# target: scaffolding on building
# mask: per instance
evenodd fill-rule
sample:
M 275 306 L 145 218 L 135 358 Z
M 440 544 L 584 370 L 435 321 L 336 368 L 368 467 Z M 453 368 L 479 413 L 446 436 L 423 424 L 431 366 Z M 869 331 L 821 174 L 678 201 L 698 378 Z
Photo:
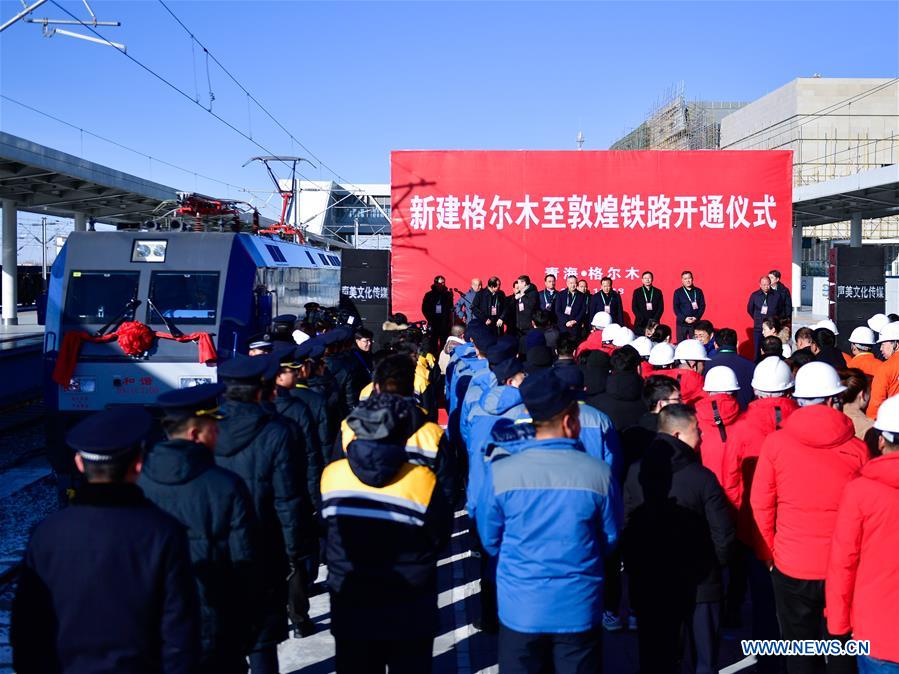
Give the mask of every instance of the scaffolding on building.
M 718 149 L 720 141 L 720 119 L 746 104 L 742 102 L 687 100 L 684 82 L 680 82 L 668 88 L 660 95 L 648 113 L 645 121 L 611 146 L 611 150 L 685 150 Z

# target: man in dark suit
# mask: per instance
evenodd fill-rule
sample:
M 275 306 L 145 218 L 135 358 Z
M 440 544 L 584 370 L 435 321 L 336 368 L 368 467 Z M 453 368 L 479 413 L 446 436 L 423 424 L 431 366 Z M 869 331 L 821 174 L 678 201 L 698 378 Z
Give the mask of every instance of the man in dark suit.
M 586 295 L 577 291 L 577 277 L 573 275 L 566 277 L 567 289 L 556 296 L 555 311 L 560 332 L 578 335 L 580 326 L 586 317 L 588 300 Z
M 678 341 L 693 338 L 693 328 L 696 322 L 702 319 L 706 308 L 703 290 L 694 285 L 692 272 L 685 271 L 681 273 L 682 286 L 674 292 L 673 301 L 673 307 L 676 317 L 676 335 Z
M 634 316 L 634 331 L 638 334 L 642 334 L 645 329 L 646 323 L 651 319 L 660 321 L 664 310 L 664 302 L 662 292 L 653 286 L 654 275 L 649 271 L 645 271 L 642 275 L 642 285 L 633 291 L 632 300 L 632 309 Z

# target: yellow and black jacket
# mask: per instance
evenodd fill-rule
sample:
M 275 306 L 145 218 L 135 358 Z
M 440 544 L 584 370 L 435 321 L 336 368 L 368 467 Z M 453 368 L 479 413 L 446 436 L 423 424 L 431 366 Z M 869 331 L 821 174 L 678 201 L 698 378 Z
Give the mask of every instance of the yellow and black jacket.
M 322 477 L 322 514 L 326 527 L 326 540 L 331 598 L 331 628 L 335 636 L 371 639 L 397 639 L 415 636 L 435 636 L 439 625 L 437 607 L 436 567 L 441 550 L 449 539 L 452 523 L 452 511 L 441 490 L 434 472 L 428 467 L 408 462 L 404 446 L 356 439 L 347 446 L 347 457 L 327 465 Z
M 416 408 L 417 417 L 413 426 L 416 430 L 407 440 L 405 446 L 406 459 L 410 464 L 425 466 L 433 471 L 442 490 L 451 503 L 455 495 L 457 466 L 447 442 L 444 429 L 432 421 L 428 421 L 423 410 Z M 340 456 L 344 455 L 351 442 L 355 439 L 355 435 L 345 419 L 341 424 L 340 433 Z

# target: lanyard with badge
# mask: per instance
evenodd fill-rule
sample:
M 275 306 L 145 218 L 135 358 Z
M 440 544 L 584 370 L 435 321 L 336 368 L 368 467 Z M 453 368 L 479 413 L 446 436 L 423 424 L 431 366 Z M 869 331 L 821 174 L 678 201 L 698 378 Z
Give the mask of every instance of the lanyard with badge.
M 569 290 L 566 299 L 566 306 L 564 310 L 564 315 L 572 315 L 572 305 L 576 299 L 576 295 Z
M 767 315 L 768 311 L 768 306 L 767 302 L 768 296 L 767 294 L 764 294 L 764 300 L 762 305 L 760 308 L 760 314 L 763 315 Z
M 604 291 L 600 290 L 600 295 L 601 301 L 603 305 L 602 311 L 608 314 L 610 313 L 610 306 L 612 297 L 610 292 L 608 301 L 606 300 L 606 296 Z
M 550 292 L 548 290 L 544 290 L 543 292 L 544 304 L 547 310 L 550 306 L 552 302 L 552 296 L 547 294 Z
M 654 294 L 654 288 L 650 290 L 648 297 L 646 291 L 645 285 L 642 289 L 644 296 L 645 301 L 646 311 L 652 311 L 653 307 L 652 298 Z
M 691 304 L 692 310 L 697 311 L 699 307 L 696 298 L 696 292 L 694 288 L 694 294 L 692 298 L 685 286 L 683 289 Z
M 491 302 L 492 302 L 491 307 L 491 315 L 496 317 L 497 313 L 497 309 L 498 299 L 496 295 L 496 293 L 494 293 Z

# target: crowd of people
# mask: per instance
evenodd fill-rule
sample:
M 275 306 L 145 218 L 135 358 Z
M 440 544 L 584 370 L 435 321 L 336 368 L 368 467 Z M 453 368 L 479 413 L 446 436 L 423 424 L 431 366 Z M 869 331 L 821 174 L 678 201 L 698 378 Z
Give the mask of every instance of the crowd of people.
M 497 634 L 499 672 L 601 672 L 604 632 L 636 630 L 641 673 L 717 672 L 721 631 L 748 619 L 752 638 L 870 640 L 865 656 L 759 656 L 757 672 L 899 672 L 899 638 L 892 617 L 899 591 L 899 316 L 877 316 L 851 332 L 851 353 L 841 353 L 832 321 L 791 332 L 789 294 L 776 271 L 762 277 L 746 308 L 757 328 L 755 360 L 738 355 L 737 327 L 716 326 L 690 271 L 669 299 L 677 317 L 674 328 L 661 323 L 666 299 L 646 271 L 627 312 L 608 278 L 593 296 L 571 276 L 561 292 L 550 275 L 540 291 L 521 275 L 507 298 L 496 276 L 455 301 L 440 275 L 422 300 L 427 332 L 394 315 L 377 347 L 366 328 L 278 316 L 279 329 L 218 365 L 218 382 L 163 393 L 153 409 L 119 407 L 89 416 L 66 436 L 82 479 L 70 504 L 37 525 L 27 548 L 13 605 L 11 640 L 17 673 L 273 673 L 278 671 L 277 643 L 316 631 L 308 612 L 320 564 L 326 565 L 336 672 L 422 674 L 431 671 L 433 642 L 439 628 L 437 566 L 447 553 L 456 510 L 467 511 L 472 550 L 480 565 L 480 631 Z

